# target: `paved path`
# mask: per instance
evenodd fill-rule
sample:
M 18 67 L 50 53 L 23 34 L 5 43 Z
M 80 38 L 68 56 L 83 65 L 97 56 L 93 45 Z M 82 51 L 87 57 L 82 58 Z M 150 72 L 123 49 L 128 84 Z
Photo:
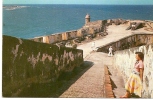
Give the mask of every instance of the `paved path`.
M 103 86 L 104 82 L 103 83 L 104 79 L 104 70 L 103 66 L 104 64 L 111 65 L 112 65 L 112 57 L 107 57 L 107 54 L 106 54 L 99 52 L 94 52 L 96 53 L 92 53 L 85 58 L 85 61 L 92 62 L 93 62 L 93 66 L 84 73 L 80 78 L 65 91 L 60 97 L 69 98 L 80 98 L 78 97 L 85 98 L 100 98 L 104 97 L 104 90 L 103 92 L 104 88 Z
M 69 98 L 80 98 L 78 97 L 85 98 L 100 98 L 104 97 L 104 68 L 103 68 L 105 64 L 109 66 L 109 69 L 112 74 L 111 77 L 114 85 L 113 90 L 114 93 L 117 98 L 122 95 L 125 92 L 124 87 L 124 83 L 122 79 L 122 76 L 118 73 L 119 72 L 112 67 L 113 57 L 108 57 L 107 54 L 100 52 L 90 52 L 92 51 L 91 46 L 92 42 L 88 42 L 78 46 L 77 49 L 82 49 L 83 51 L 84 61 L 92 62 L 93 64 L 93 66 L 89 69 L 74 83 L 62 94 L 61 93 L 60 97 Z M 122 25 L 117 25 L 119 26 L 113 25 L 109 26 L 108 29 L 108 35 L 98 40 L 92 40 L 95 42 L 95 46 L 97 47 L 102 46 L 109 43 L 130 35 L 132 34 L 139 33 L 151 33 L 146 31 L 143 29 L 139 29 L 134 31 L 128 30 L 127 32 L 126 28 L 129 26 L 124 24 Z
M 134 31 L 128 30 L 125 29 L 129 26 L 126 24 L 121 24 L 123 25 L 119 25 L 115 26 L 117 25 L 112 25 L 108 26 L 107 33 L 108 31 L 108 35 L 104 36 L 102 39 L 96 40 L 92 40 L 95 41 L 95 46 L 97 47 L 102 46 L 111 42 L 116 41 L 124 37 L 128 36 L 132 34 L 139 33 L 153 33 L 153 32 L 146 31 L 142 28 Z M 84 58 L 92 51 L 91 46 L 92 46 L 92 42 L 89 42 L 78 46 L 77 49 L 81 49 L 83 50 L 83 54 Z

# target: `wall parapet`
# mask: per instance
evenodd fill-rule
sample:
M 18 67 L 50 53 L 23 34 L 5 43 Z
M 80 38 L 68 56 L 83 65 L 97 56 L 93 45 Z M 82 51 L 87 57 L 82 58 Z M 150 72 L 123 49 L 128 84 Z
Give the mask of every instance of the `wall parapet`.
M 63 72 L 67 72 L 71 71 L 76 67 L 83 63 L 83 50 L 76 49 L 63 47 L 59 47 L 55 45 L 48 44 L 35 42 L 30 40 L 26 40 L 12 37 L 3 35 L 3 39 L 2 62 L 2 95 L 5 97 L 17 96 L 17 94 L 21 92 L 23 88 L 28 86 L 33 83 L 37 83 L 54 82 L 58 79 L 59 75 Z
M 113 88 L 111 80 L 109 73 L 108 66 L 104 65 L 104 75 L 105 73 L 104 80 L 104 87 L 105 97 L 108 98 L 114 98 L 115 97 L 113 91 L 112 86 Z
M 146 34 L 142 33 L 135 33 L 137 34 L 133 34 L 129 36 L 124 37 L 116 41 L 111 42 L 105 45 L 98 47 L 97 52 L 103 52 L 108 53 L 108 49 L 111 45 L 114 51 L 127 49 L 143 45 L 147 45 L 148 44 L 153 43 L 153 34 L 151 33 L 144 33 Z
M 30 40 L 38 42 L 46 43 L 50 44 L 59 42 L 69 40 L 76 38 L 80 38 L 85 36 L 88 35 L 98 33 L 104 31 L 104 27 L 107 22 L 107 20 L 100 20 L 96 21 L 90 22 L 82 27 L 82 28 L 75 30 L 68 31 L 54 34 L 43 36 L 37 37 L 30 39 Z
M 118 69 L 122 74 L 124 81 L 125 82 L 126 82 L 130 74 L 131 73 L 134 66 L 135 60 L 135 52 L 139 51 L 144 53 L 144 67 L 143 84 L 142 97 L 145 98 L 153 98 L 153 89 L 152 85 L 153 81 L 153 44 L 149 44 L 147 45 L 146 45 L 138 47 L 128 49 L 120 51 L 116 51 L 114 57 L 114 67 Z

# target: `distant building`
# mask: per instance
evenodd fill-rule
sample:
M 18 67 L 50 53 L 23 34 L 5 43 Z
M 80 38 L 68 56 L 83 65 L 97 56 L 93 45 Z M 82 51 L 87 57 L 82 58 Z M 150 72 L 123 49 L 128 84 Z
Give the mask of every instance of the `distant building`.
M 90 21 L 90 15 L 88 13 L 85 17 L 85 24 L 89 23 Z

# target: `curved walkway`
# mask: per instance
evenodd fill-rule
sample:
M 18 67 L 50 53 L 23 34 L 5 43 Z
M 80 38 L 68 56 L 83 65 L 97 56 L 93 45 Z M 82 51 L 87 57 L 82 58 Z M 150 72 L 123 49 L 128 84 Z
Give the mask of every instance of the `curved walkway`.
M 124 83 L 122 79 L 122 77 L 118 72 L 117 70 L 113 69 L 113 65 L 112 67 L 113 61 L 113 57 L 108 57 L 107 54 L 100 52 L 92 52 L 91 46 L 92 42 L 87 42 L 89 43 L 85 43 L 78 46 L 77 49 L 82 49 L 83 51 L 83 53 L 84 61 L 92 62 L 93 64 L 93 66 L 89 69 L 76 81 L 63 93 L 58 97 L 65 98 L 103 98 L 104 96 L 104 65 L 105 65 L 109 66 L 109 70 L 111 74 L 111 76 L 113 83 L 113 91 L 115 95 L 118 99 L 121 94 L 122 96 L 125 91 L 124 88 Z M 96 40 L 92 40 L 95 42 L 95 46 L 98 47 L 109 43 L 130 35 L 132 34 L 139 33 L 152 33 L 147 31 L 146 31 L 142 28 L 134 31 L 128 30 L 125 29 L 129 26 L 126 24 L 122 24 L 124 25 L 117 25 L 119 26 L 113 25 L 109 26 L 108 29 L 108 35 L 103 37 L 102 39 Z
M 130 30 L 126 30 L 126 28 L 129 26 L 126 24 L 121 24 L 123 25 L 119 25 L 115 26 L 117 25 L 112 25 L 108 26 L 107 31 L 108 33 L 109 34 L 100 39 L 96 40 L 93 39 L 93 40 L 95 43 L 95 47 L 97 47 L 105 45 L 111 42 L 116 41 L 124 37 L 130 36 L 130 35 L 138 33 L 153 33 L 153 32 L 150 32 L 143 29 L 145 28 L 138 29 L 134 31 Z M 92 47 L 92 42 L 87 42 L 89 43 L 83 43 L 85 44 L 78 45 L 77 49 L 82 49 L 83 51 L 83 57 L 85 58 L 92 50 L 91 45 Z
M 111 65 L 112 65 L 112 57 L 107 57 L 107 54 L 102 53 L 98 52 L 93 52 L 95 53 L 92 53 L 85 58 L 85 61 L 92 62 L 93 62 L 93 66 L 84 73 L 80 78 L 65 91 L 60 97 L 63 98 L 81 98 L 79 97 L 84 98 L 100 98 L 104 97 L 104 86 L 103 88 L 104 84 L 104 64 Z

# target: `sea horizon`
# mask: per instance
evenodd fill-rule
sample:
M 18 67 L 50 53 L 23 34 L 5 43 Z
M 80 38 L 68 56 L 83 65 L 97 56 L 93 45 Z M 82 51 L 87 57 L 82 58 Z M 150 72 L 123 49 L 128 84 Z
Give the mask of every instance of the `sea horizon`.
M 91 17 L 91 21 L 101 20 L 114 19 L 120 18 L 125 20 L 129 19 L 134 20 L 153 20 L 153 6 L 151 5 L 104 5 L 98 4 L 100 5 L 94 4 L 95 5 L 87 4 L 88 5 L 80 4 L 3 4 L 3 7 L 6 6 L 29 6 L 27 7 L 21 8 L 8 10 L 3 8 L 3 30 L 3 34 L 20 38 L 25 38 L 25 39 L 37 37 L 47 35 L 68 31 L 80 29 L 84 24 L 85 16 L 88 13 Z
M 1 4 L 4 5 L 113 5 L 126 6 L 133 6 L 131 5 L 136 6 L 134 5 L 139 6 L 152 6 L 152 4 L 148 4 L 144 5 L 140 4 Z

